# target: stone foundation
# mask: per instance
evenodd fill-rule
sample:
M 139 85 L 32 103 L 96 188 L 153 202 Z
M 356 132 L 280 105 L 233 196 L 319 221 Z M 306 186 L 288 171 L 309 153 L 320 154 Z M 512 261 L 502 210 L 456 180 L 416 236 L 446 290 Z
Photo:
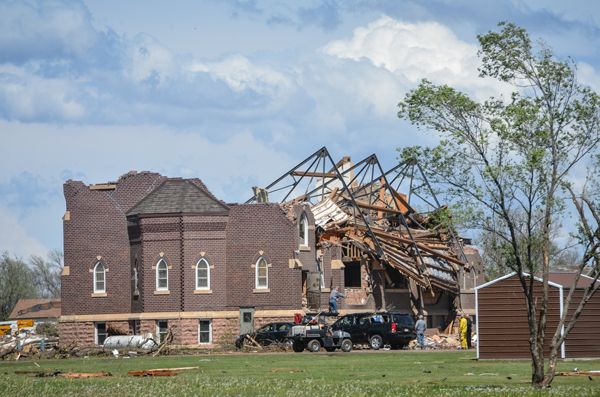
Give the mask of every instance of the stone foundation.
M 201 348 L 211 348 L 222 346 L 232 345 L 239 335 L 240 329 L 239 317 L 233 318 L 202 318 L 202 320 L 211 320 L 212 328 L 212 344 L 199 344 L 199 319 L 168 319 L 168 326 L 174 334 L 173 345 L 195 346 Z M 95 323 L 91 321 L 79 322 L 59 322 L 59 329 L 60 344 L 64 346 L 95 346 Z M 137 334 L 143 334 L 150 333 L 156 336 L 157 332 L 157 319 L 148 320 L 126 321 L 104 321 L 109 329 L 124 331 L 129 335 L 134 334 L 134 328 L 137 328 Z M 273 322 L 293 322 L 293 317 L 254 317 L 255 330 L 266 324 Z

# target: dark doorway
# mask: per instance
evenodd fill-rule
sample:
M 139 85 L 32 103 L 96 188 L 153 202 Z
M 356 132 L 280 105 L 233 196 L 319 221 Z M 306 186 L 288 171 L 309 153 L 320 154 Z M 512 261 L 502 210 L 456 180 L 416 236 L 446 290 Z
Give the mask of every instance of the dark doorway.
M 354 288 L 358 288 L 362 287 L 361 278 L 361 261 L 349 261 L 344 263 L 345 266 L 344 271 L 344 287 L 349 288 L 347 287 Z

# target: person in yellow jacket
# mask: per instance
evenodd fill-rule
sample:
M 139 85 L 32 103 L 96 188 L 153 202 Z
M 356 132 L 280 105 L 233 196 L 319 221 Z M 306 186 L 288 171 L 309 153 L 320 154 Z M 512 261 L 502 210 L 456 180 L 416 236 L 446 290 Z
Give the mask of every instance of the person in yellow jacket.
M 459 314 L 459 328 L 460 340 L 461 348 L 466 350 L 468 348 L 467 341 L 467 332 L 468 322 L 466 318 L 463 314 Z

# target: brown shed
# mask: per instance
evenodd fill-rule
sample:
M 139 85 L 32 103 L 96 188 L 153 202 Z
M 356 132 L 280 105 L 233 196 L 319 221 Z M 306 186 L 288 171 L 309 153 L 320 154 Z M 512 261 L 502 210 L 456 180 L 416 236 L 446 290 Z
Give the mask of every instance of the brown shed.
M 477 320 L 476 328 L 478 337 L 477 350 L 477 359 L 529 358 L 529 331 L 525 298 L 516 273 L 512 273 L 479 286 L 475 289 Z M 598 335 L 600 328 L 600 294 L 595 294 L 587 304 L 573 329 L 561 347 L 560 358 L 600 357 L 600 339 Z M 546 332 L 547 340 L 551 339 L 564 307 L 564 302 L 575 277 L 575 273 L 553 272 L 549 278 L 549 296 L 548 315 Z M 583 293 L 583 289 L 594 280 L 589 277 L 582 275 L 577 286 L 568 312 L 574 311 Z M 534 276 L 534 293 L 541 297 L 543 284 L 540 278 Z M 549 347 L 546 345 L 545 354 L 549 354 Z

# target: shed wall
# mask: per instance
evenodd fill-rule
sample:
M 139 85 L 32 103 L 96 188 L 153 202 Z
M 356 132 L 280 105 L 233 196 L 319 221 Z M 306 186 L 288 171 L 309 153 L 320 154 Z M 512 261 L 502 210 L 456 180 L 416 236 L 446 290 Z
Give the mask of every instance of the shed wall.
M 483 288 L 478 291 L 478 328 L 479 358 L 486 359 L 509 358 L 530 358 L 529 341 L 529 328 L 527 318 L 527 310 L 525 298 L 516 275 Z M 549 294 L 548 316 L 546 332 L 553 332 L 557 327 L 560 315 L 560 289 L 555 287 L 550 287 Z M 542 284 L 536 281 L 534 288 L 534 294 L 541 297 L 542 291 Z M 549 354 L 549 347 L 544 350 Z

